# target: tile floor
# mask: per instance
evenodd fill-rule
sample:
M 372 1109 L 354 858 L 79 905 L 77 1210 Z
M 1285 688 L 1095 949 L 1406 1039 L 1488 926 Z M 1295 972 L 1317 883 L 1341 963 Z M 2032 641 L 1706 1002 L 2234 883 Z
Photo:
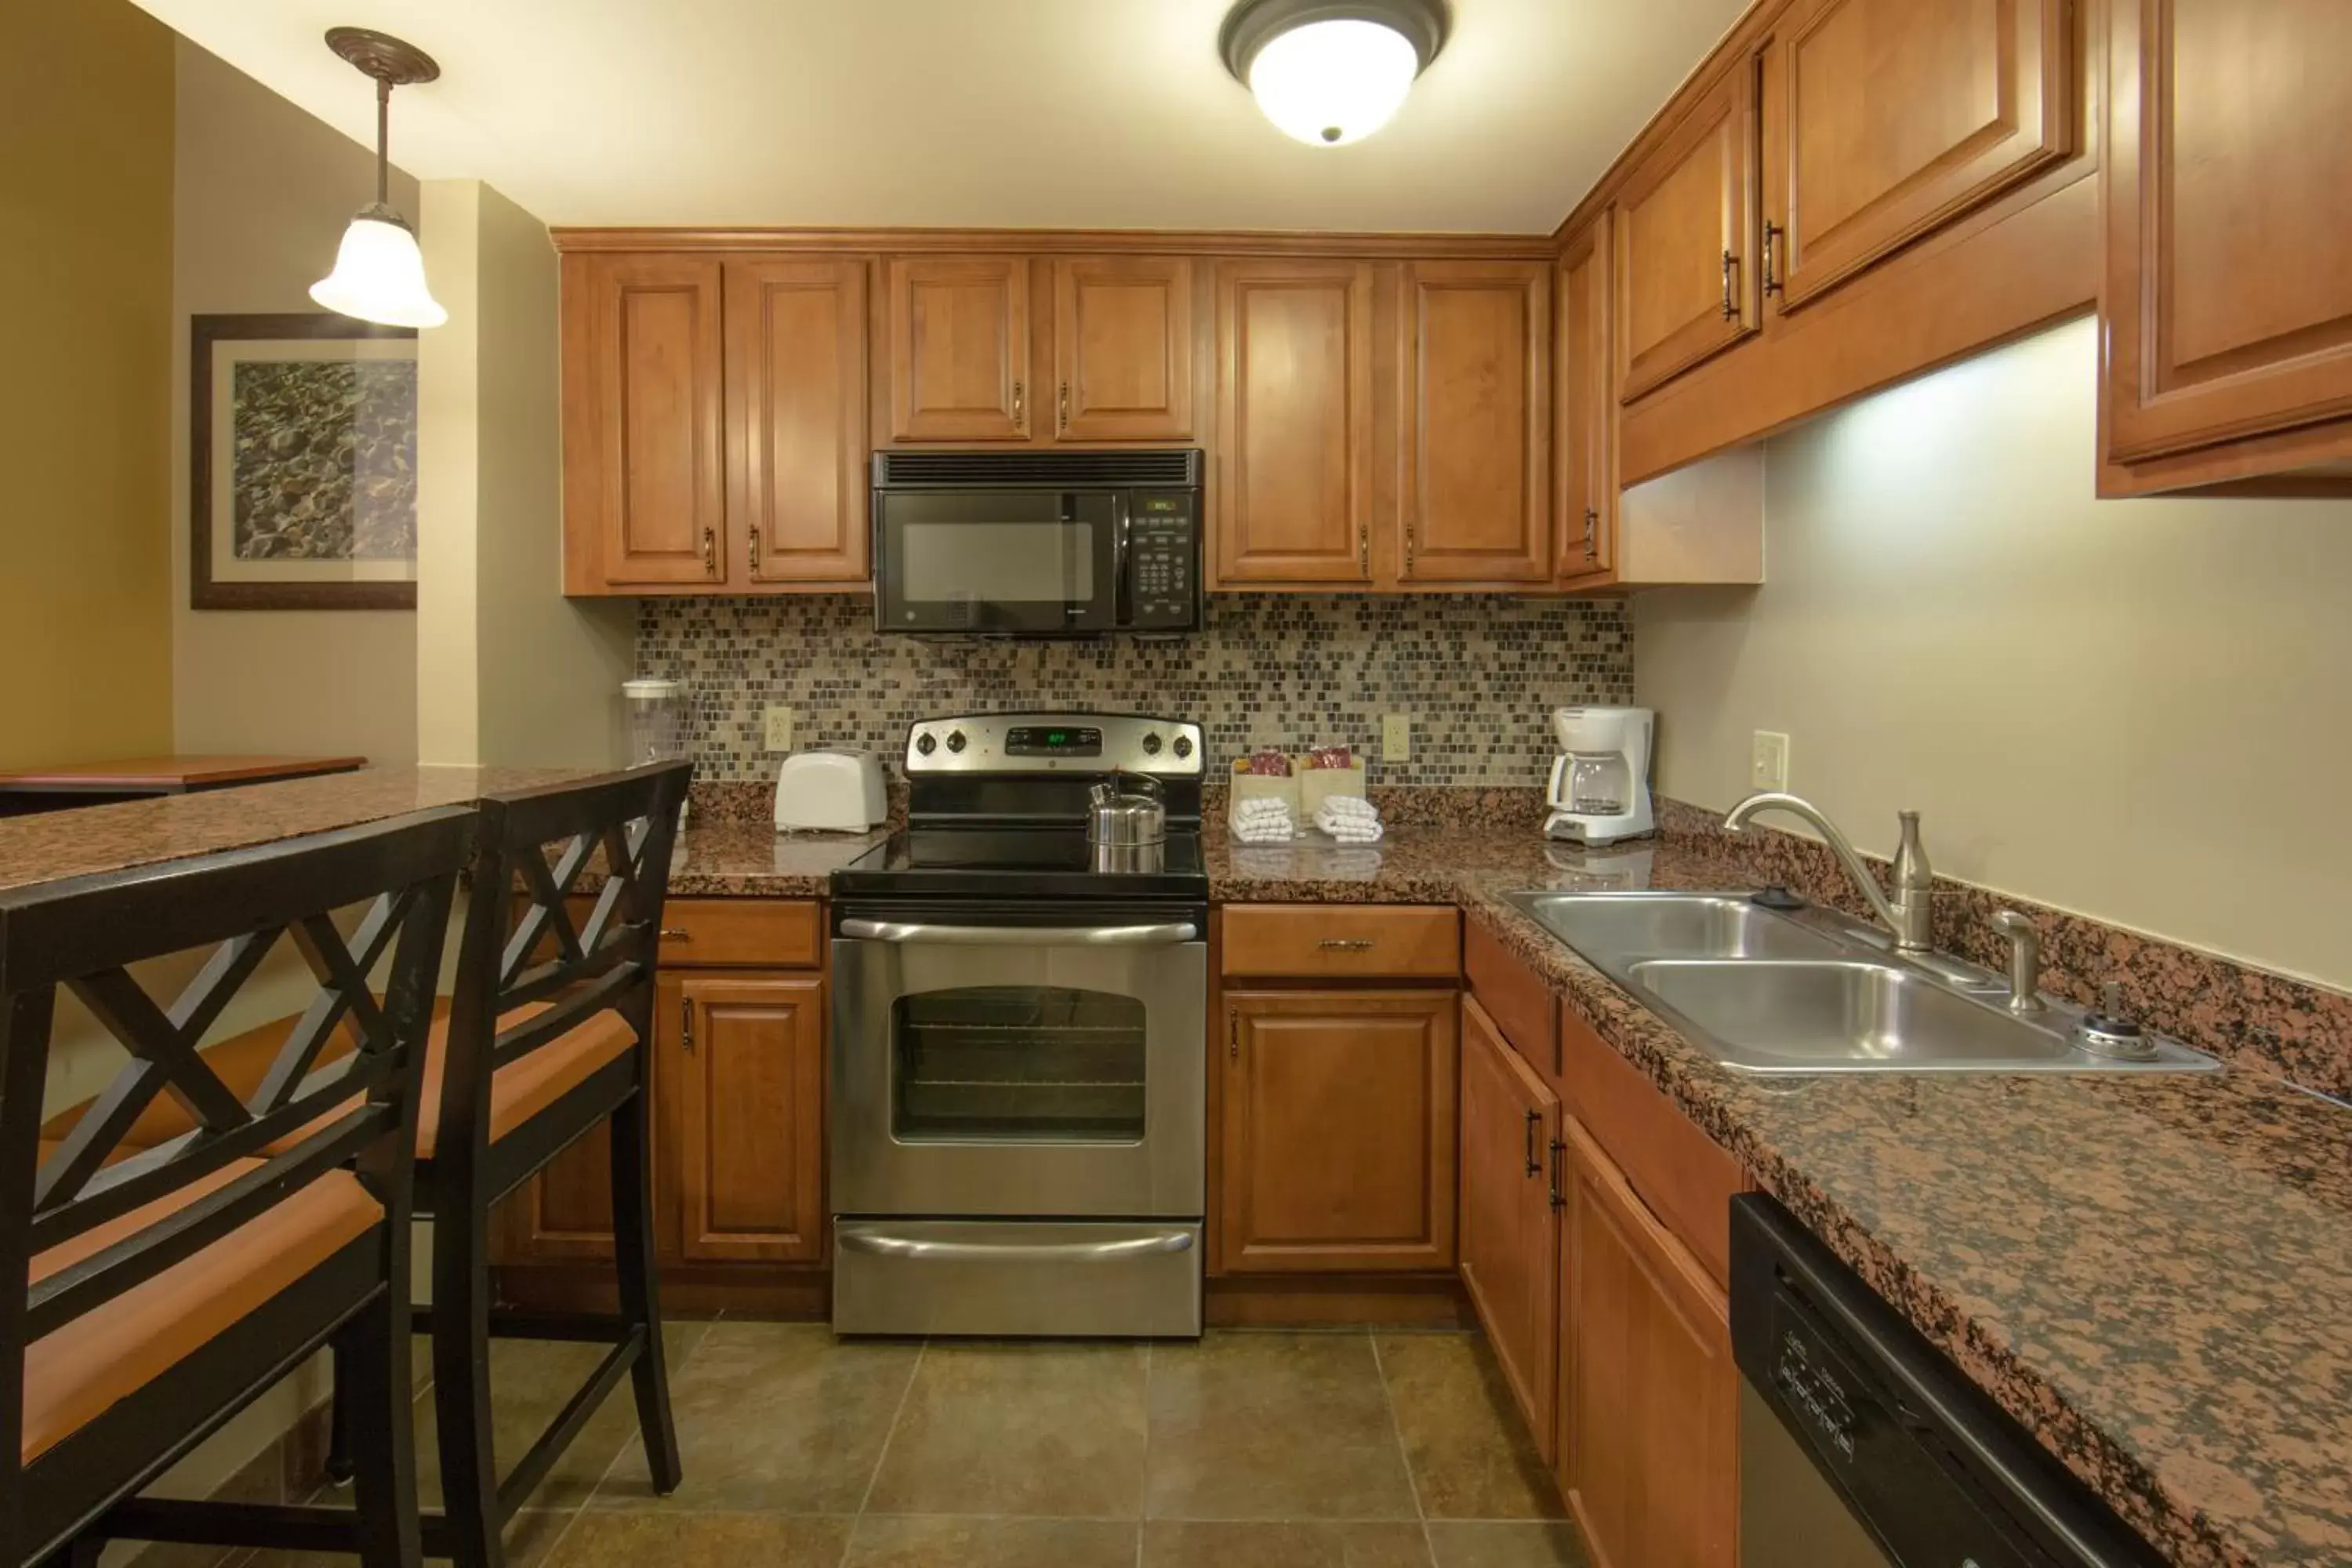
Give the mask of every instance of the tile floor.
M 670 1325 L 671 1379 L 687 1479 L 669 1499 L 651 1494 L 625 1386 L 610 1399 L 509 1531 L 516 1568 L 656 1568 L 731 1563 L 747 1568 L 1583 1568 L 1586 1559 L 1540 1458 L 1528 1444 L 1483 1339 L 1470 1332 L 1214 1331 L 1198 1344 L 838 1342 L 821 1325 L 727 1321 Z M 592 1348 L 508 1342 L 494 1347 L 501 1458 L 536 1435 L 594 1359 Z M 425 1500 L 436 1500 L 428 1394 L 419 1408 Z M 292 1568 L 300 1559 L 264 1554 L 268 1568 Z

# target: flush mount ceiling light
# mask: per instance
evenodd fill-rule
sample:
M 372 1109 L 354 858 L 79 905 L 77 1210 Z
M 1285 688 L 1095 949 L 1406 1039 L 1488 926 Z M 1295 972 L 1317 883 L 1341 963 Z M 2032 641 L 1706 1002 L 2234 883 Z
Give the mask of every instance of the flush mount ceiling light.
M 375 201 L 359 210 L 342 237 L 332 273 L 311 287 L 310 296 L 323 307 L 360 320 L 410 328 L 436 328 L 447 321 L 447 311 L 429 294 L 416 237 L 402 216 L 388 205 L 388 104 L 393 87 L 432 81 L 439 76 L 439 67 L 430 57 L 401 39 L 361 27 L 334 27 L 324 36 L 329 48 L 377 83 L 377 170 Z
M 1242 0 L 1227 16 L 1220 39 L 1222 57 L 1235 77 L 1248 86 L 1266 117 L 1288 135 L 1314 145 L 1338 145 L 1356 142 L 1381 128 L 1399 110 L 1419 73 L 1436 57 L 1444 41 L 1448 18 L 1443 0 Z

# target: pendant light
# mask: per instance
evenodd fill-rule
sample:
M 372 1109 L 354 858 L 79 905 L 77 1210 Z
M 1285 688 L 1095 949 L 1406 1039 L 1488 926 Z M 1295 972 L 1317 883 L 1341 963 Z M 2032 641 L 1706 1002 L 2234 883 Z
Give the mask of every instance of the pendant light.
M 394 86 L 433 81 L 440 73 L 433 58 L 400 38 L 360 27 L 334 27 L 325 35 L 329 48 L 377 83 L 377 169 L 375 200 L 359 210 L 343 236 L 332 272 L 310 288 L 310 298 L 323 307 L 357 319 L 400 327 L 430 328 L 445 324 L 448 315 L 427 289 L 419 244 L 405 219 L 388 205 L 388 104 Z
M 1414 80 L 1437 55 L 1446 37 L 1447 15 L 1442 0 L 1243 0 L 1228 16 L 1221 32 L 1221 52 L 1229 69 L 1250 89 L 1266 117 L 1288 135 L 1313 145 L 1339 145 L 1356 142 L 1381 128 L 1400 109 Z

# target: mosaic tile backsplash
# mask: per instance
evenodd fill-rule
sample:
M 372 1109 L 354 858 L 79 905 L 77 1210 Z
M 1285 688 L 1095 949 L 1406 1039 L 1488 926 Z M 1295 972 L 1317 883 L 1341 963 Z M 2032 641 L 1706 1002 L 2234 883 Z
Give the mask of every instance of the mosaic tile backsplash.
M 685 679 L 693 704 L 693 753 L 704 781 L 772 779 L 776 760 L 762 750 L 763 709 L 777 702 L 795 709 L 797 745 L 857 745 L 896 757 L 913 720 L 942 713 L 1043 708 L 1163 713 L 1202 722 L 1216 765 L 1259 747 L 1349 742 L 1370 758 L 1372 781 L 1388 784 L 1540 785 L 1554 751 L 1547 715 L 1558 705 L 1632 700 L 1632 628 L 1621 604 L 1474 596 L 1219 596 L 1209 600 L 1205 631 L 1178 642 L 931 641 L 877 635 L 868 597 L 824 595 L 780 599 L 645 599 L 639 612 L 635 661 L 639 674 Z M 1387 764 L 1377 760 L 1381 715 L 1394 711 L 1413 717 L 1412 760 Z

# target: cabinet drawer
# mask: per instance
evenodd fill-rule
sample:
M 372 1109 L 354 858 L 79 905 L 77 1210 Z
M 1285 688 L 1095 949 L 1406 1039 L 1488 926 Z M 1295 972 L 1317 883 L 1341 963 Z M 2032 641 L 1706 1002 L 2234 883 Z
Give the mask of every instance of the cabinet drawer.
M 1562 1003 L 1558 1015 L 1563 1065 L 1559 1089 L 1570 1113 L 1587 1130 L 1666 1229 L 1694 1255 L 1719 1288 L 1728 1286 L 1728 1202 L 1749 1185 L 1738 1163 L 1684 1114 L 1669 1098 L 1597 1035 L 1570 1004 Z
M 751 899 L 671 899 L 664 906 L 660 958 L 665 966 L 742 965 L 814 967 L 820 963 L 822 925 L 816 901 Z
M 1549 1082 L 1556 1084 L 1561 1071 L 1556 1006 L 1550 991 L 1540 976 L 1506 948 L 1476 921 L 1465 924 L 1463 941 L 1463 971 L 1473 994 L 1517 1054 Z
M 1450 908 L 1400 906 L 1294 905 L 1238 905 L 1223 910 L 1223 973 L 1228 976 L 1337 978 L 1454 978 L 1460 973 L 1459 912 Z

